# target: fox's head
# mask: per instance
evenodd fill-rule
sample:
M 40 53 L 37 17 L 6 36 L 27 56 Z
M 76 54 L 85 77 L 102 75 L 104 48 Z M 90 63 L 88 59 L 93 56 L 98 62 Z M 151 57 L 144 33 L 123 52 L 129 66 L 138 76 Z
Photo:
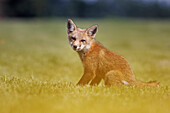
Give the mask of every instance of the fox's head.
M 91 27 L 87 29 L 81 29 L 77 27 L 76 26 L 71 19 L 68 19 L 67 24 L 68 39 L 71 46 L 75 51 L 82 51 L 90 49 L 92 41 L 94 38 L 98 30 L 98 25 L 94 25 Z

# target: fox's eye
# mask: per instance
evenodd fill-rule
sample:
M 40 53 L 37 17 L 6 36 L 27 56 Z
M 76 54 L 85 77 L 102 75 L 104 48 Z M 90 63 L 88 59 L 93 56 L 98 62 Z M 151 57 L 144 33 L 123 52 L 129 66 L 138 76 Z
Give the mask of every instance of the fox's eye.
M 81 42 L 85 42 L 87 40 L 82 39 Z
M 71 37 L 71 39 L 75 41 L 77 39 L 75 37 Z

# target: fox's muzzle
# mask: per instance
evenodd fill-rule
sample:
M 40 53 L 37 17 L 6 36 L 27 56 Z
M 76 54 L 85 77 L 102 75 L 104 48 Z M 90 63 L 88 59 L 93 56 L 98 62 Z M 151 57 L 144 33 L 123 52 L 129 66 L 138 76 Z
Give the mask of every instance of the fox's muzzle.
M 75 46 L 74 44 L 73 49 L 75 49 L 76 51 L 77 48 L 76 44 Z

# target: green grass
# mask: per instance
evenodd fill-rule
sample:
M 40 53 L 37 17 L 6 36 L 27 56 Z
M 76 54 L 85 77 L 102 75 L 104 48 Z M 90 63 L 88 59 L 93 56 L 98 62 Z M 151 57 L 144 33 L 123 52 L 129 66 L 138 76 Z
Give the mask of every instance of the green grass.
M 152 20 L 111 19 L 95 20 L 89 20 L 75 19 L 75 23 L 82 28 L 86 28 L 94 24 L 99 24 L 99 31 L 95 39 L 102 43 L 105 47 L 122 55 L 127 58 L 131 65 L 138 80 L 147 81 L 156 80 L 161 83 L 161 88 L 138 88 L 121 86 L 123 87 L 105 87 L 102 82 L 99 86 L 87 86 L 81 87 L 75 85 L 82 75 L 83 71 L 82 65 L 78 56 L 77 53 L 72 50 L 68 43 L 66 29 L 66 19 L 56 19 L 50 20 L 46 19 L 42 20 L 34 19 L 36 20 L 6 20 L 0 21 L 0 113 L 81 113 L 169 113 L 170 109 L 170 93 L 169 89 L 170 81 L 170 21 Z

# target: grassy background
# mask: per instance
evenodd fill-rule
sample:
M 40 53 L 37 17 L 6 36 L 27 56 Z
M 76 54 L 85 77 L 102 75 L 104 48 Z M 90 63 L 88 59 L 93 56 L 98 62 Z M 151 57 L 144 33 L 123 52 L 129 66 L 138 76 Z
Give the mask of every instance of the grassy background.
M 102 43 L 105 47 L 122 55 L 127 58 L 131 65 L 138 80 L 147 81 L 156 80 L 161 83 L 161 88 L 144 88 L 122 87 L 105 87 L 102 83 L 98 86 L 91 87 L 87 86 L 83 87 L 75 86 L 82 75 L 83 71 L 82 65 L 78 56 L 77 53 L 72 50 L 68 43 L 66 31 L 66 19 L 50 19 L 52 20 L 44 19 L 35 19 L 33 20 L 6 20 L 0 21 L 0 113 L 55 113 L 59 112 L 66 113 L 70 112 L 81 113 L 101 113 L 105 112 L 110 113 L 126 113 L 169 113 L 170 99 L 169 87 L 170 83 L 170 21 L 152 20 L 111 19 L 95 20 L 88 20 L 76 19 L 74 20 L 77 25 L 82 28 L 86 28 L 94 24 L 99 24 L 99 31 L 95 39 Z

